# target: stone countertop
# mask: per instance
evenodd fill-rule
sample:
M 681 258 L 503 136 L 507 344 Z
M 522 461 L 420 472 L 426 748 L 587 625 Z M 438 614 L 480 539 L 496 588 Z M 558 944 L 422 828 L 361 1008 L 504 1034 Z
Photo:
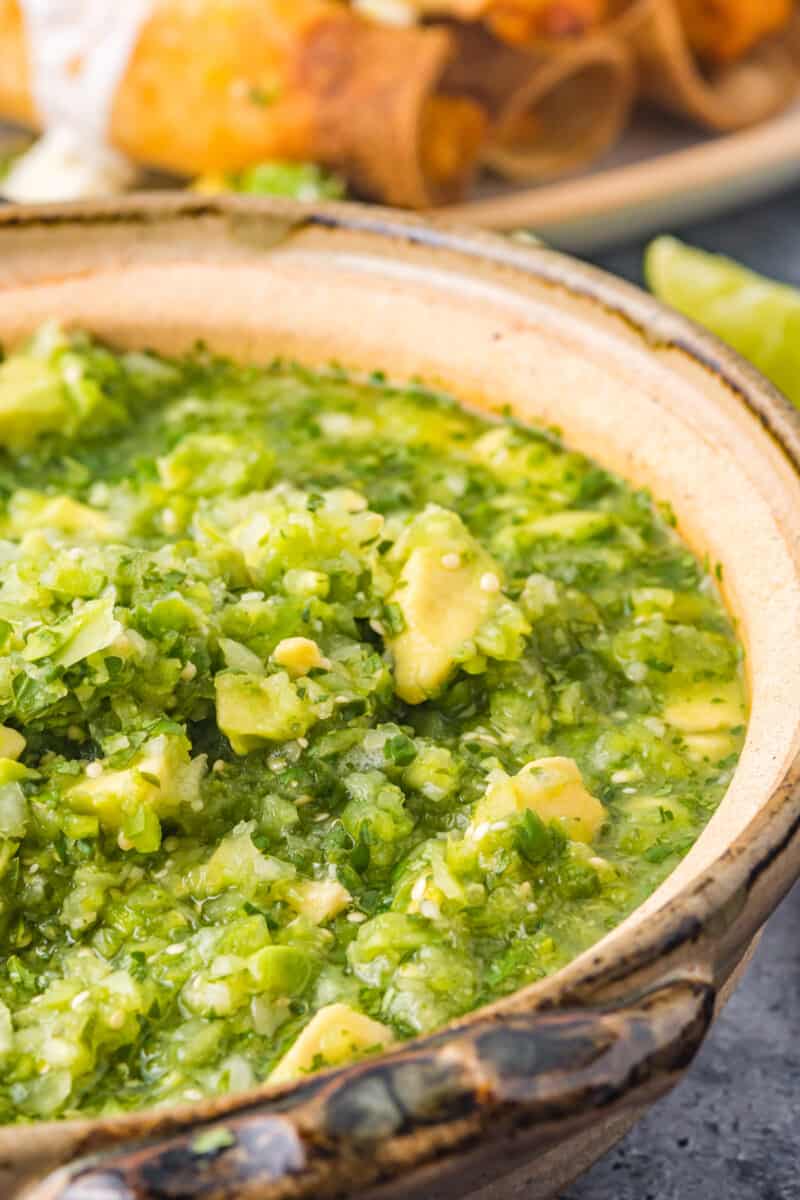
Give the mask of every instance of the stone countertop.
M 688 1074 L 674 1092 L 656 1105 L 625 1139 L 563 1196 L 568 1200 L 800 1200 L 800 884 L 771 919 L 748 972 Z M 754 268 L 800 286 L 800 189 L 740 213 L 674 232 L 698 246 L 737 257 Z M 597 264 L 640 283 L 642 243 L 594 256 Z
M 653 1108 L 631 1133 L 563 1196 L 562 1200 L 797 1200 L 800 1195 L 800 936 L 800 890 L 798 886 L 770 921 L 750 968 L 683 1082 Z

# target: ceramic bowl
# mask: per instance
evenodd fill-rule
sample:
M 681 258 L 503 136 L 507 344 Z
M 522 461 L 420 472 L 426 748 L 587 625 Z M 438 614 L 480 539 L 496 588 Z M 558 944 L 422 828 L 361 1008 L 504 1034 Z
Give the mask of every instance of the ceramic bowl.
M 12 345 L 48 318 L 85 327 L 115 344 L 181 352 L 201 338 L 214 348 L 251 361 L 283 356 L 422 378 L 484 411 L 509 405 L 519 418 L 562 428 L 567 442 L 673 506 L 681 532 L 697 553 L 722 566 L 723 591 L 744 643 L 753 711 L 741 762 L 722 805 L 692 851 L 649 901 L 598 944 L 556 975 L 390 1054 L 278 1088 L 120 1117 L 0 1129 L 0 1194 L 7 1200 L 235 1200 L 356 1197 L 524 1196 L 529 1200 L 552 1196 L 623 1132 L 688 1066 L 765 919 L 800 872 L 800 561 L 800 422 L 785 400 L 719 343 L 631 287 L 548 250 L 479 235 L 466 236 L 378 209 L 160 196 L 102 205 L 5 210 L 0 217 L 0 341 Z

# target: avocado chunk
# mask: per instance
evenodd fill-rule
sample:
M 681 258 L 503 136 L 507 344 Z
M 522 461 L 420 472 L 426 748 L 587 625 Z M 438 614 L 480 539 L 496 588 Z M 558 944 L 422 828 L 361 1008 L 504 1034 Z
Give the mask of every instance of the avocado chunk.
M 390 599 L 401 611 L 405 628 L 388 642 L 394 657 L 396 693 L 408 704 L 418 704 L 435 694 L 445 683 L 457 664 L 467 645 L 496 610 L 503 597 L 498 566 L 454 512 L 430 505 L 410 526 L 395 548 L 394 555 L 406 560 Z
M 177 734 L 163 734 L 150 740 L 127 767 L 107 770 L 102 760 L 92 764 L 85 775 L 65 791 L 65 801 L 75 813 L 95 816 L 106 830 L 120 833 L 120 848 L 148 852 L 159 848 L 161 838 L 160 819 L 176 816 L 183 805 L 198 802 L 200 782 L 206 766 L 205 755 L 191 760 L 189 739 Z
M 251 900 L 255 899 L 260 891 L 271 886 L 276 880 L 293 879 L 295 871 L 292 865 L 261 852 L 252 840 L 256 827 L 255 821 L 237 823 L 232 832 L 221 840 L 208 860 L 192 868 L 185 877 L 187 891 L 205 897 L 217 895 L 229 888 L 235 888 Z
M 738 679 L 731 682 L 704 682 L 675 696 L 664 709 L 663 718 L 682 734 L 684 744 L 690 757 L 696 761 L 720 762 L 735 750 L 735 732 L 745 725 L 747 718 L 745 702 Z
M 245 755 L 269 742 L 282 742 L 303 736 L 317 718 L 310 704 L 301 697 L 296 686 L 284 670 L 267 677 L 229 672 L 220 673 L 215 679 L 217 722 L 220 729 L 228 738 L 235 753 Z
M 94 541 L 103 541 L 111 536 L 114 527 L 109 517 L 104 513 L 65 495 L 49 496 L 33 491 L 18 492 L 9 506 L 11 532 L 22 534 L 33 529 L 53 529 L 69 535 L 79 535 Z
M 747 720 L 741 686 L 737 680 L 725 683 L 713 682 L 699 684 L 687 691 L 675 696 L 665 707 L 663 716 L 668 723 L 686 734 L 700 734 L 713 733 L 737 727 Z
M 26 745 L 26 738 L 16 730 L 4 725 L 0 725 L 0 758 L 5 759 L 14 760 L 18 759 L 24 750 Z
M 571 758 L 549 757 L 532 761 L 511 777 L 500 771 L 490 783 L 484 796 L 478 803 L 470 829 L 473 834 L 483 825 L 504 819 L 528 810 L 532 811 L 546 824 L 555 822 L 572 841 L 588 843 L 594 840 L 606 817 L 604 806 L 586 788 L 577 764 Z
M 289 886 L 287 890 L 287 898 L 292 907 L 314 925 L 322 925 L 333 919 L 352 904 L 352 896 L 336 879 L 318 880 L 302 880 Z
M 290 637 L 282 640 L 276 647 L 273 653 L 274 660 L 284 668 L 293 679 L 307 674 L 312 670 L 322 668 L 328 664 L 316 642 L 306 637 Z
M 57 372 L 45 362 L 32 356 L 20 354 L 9 358 L 0 365 L 0 444 L 12 450 L 21 450 L 31 445 L 42 434 L 70 431 L 73 414 L 68 395 Z
M 334 1003 L 319 1010 L 270 1074 L 269 1082 L 276 1083 L 289 1081 L 309 1072 L 319 1065 L 334 1066 L 368 1051 L 377 1051 L 391 1045 L 395 1039 L 391 1028 L 342 1003 Z

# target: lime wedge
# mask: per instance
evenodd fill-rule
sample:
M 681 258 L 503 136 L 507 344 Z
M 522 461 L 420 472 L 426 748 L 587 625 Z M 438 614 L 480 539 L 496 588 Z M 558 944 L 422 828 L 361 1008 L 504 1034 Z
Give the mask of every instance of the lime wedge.
M 651 244 L 646 254 L 645 269 L 648 285 L 658 298 L 709 329 L 751 362 L 800 407 L 800 291 L 761 276 L 726 258 L 694 249 L 671 237 L 661 237 Z

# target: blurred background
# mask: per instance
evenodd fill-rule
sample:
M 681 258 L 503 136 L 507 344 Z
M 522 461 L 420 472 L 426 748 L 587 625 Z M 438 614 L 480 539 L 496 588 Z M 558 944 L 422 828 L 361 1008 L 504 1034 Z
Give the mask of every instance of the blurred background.
M 95 0 L 0 0 L 0 192 L 13 201 L 51 201 L 109 195 L 141 187 L 187 187 L 314 199 L 350 197 L 433 212 L 461 222 L 504 230 L 530 229 L 557 246 L 587 252 L 759 200 L 800 179 L 800 6 L 793 0 L 410 0 L 130 0 L 122 6 Z

